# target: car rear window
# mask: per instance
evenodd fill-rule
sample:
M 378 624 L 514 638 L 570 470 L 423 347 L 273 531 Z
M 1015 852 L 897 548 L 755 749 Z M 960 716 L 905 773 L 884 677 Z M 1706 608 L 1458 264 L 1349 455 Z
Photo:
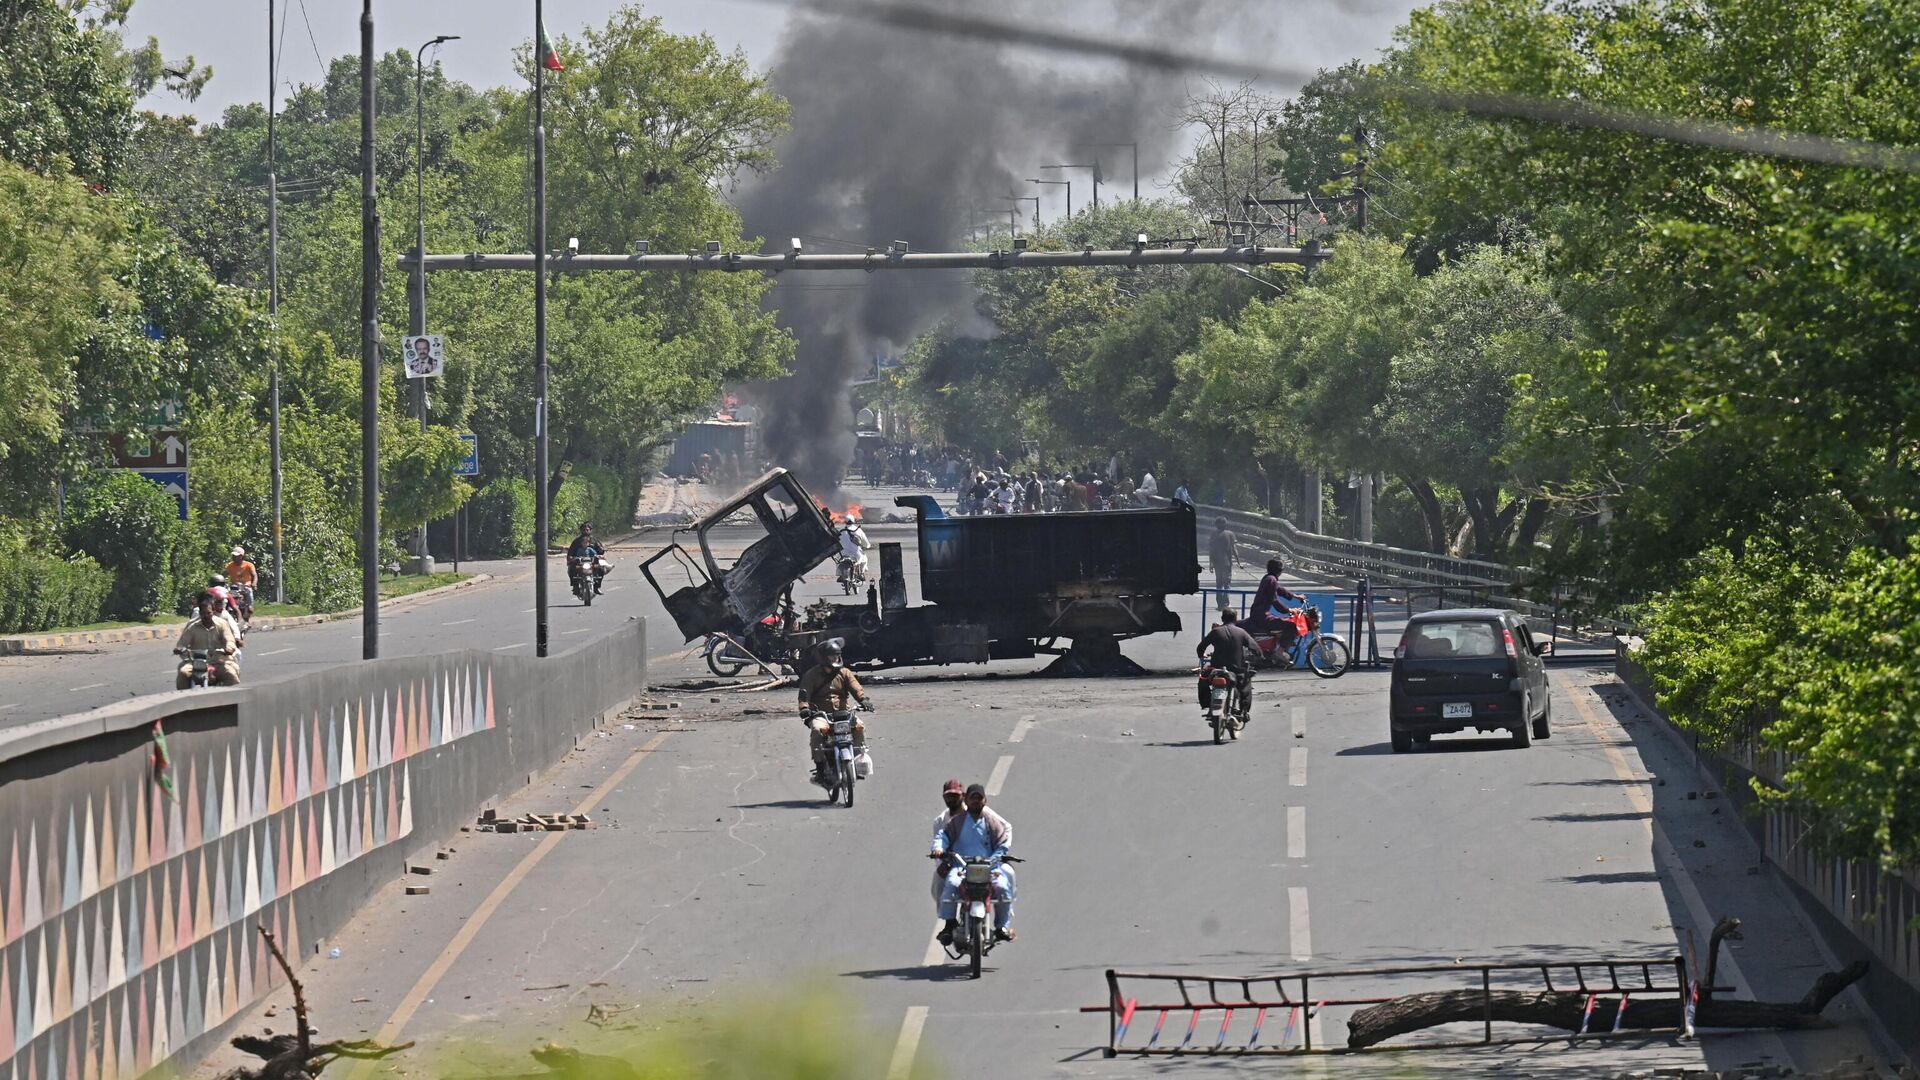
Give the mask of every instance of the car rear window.
M 1421 622 L 1415 626 L 1407 644 L 1407 657 L 1414 659 L 1489 658 L 1503 655 L 1503 648 L 1495 625 L 1487 621 L 1462 621 Z

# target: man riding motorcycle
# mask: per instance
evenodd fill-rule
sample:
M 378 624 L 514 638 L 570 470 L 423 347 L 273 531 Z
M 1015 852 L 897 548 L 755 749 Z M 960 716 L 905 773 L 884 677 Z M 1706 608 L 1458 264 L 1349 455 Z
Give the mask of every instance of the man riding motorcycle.
M 602 593 L 602 582 L 609 569 L 603 561 L 604 549 L 594 534 L 591 524 L 582 522 L 578 533 L 569 546 L 567 552 L 570 587 L 578 584 L 579 572 L 576 568 L 575 560 L 590 559 L 593 570 L 593 589 L 596 596 Z
M 1306 598 L 1287 589 L 1280 584 L 1279 576 L 1283 571 L 1283 563 L 1275 557 L 1266 563 L 1267 574 L 1260 581 L 1243 627 L 1250 634 L 1277 632 L 1282 636 L 1281 648 L 1291 648 L 1293 633 L 1292 620 L 1268 614 L 1282 597 L 1297 602 L 1304 602 Z
M 240 673 L 235 655 L 238 646 L 227 622 L 214 613 L 211 593 L 203 591 L 196 596 L 196 618 L 187 623 L 176 642 L 175 653 L 189 658 L 194 651 L 206 651 L 209 661 L 209 680 L 212 685 L 231 686 L 240 683 Z M 191 685 L 193 662 L 189 659 L 178 667 L 176 675 L 176 689 L 188 689 Z
M 1212 664 L 1233 673 L 1239 684 L 1239 713 L 1243 719 L 1250 716 L 1252 701 L 1251 659 L 1258 647 L 1252 636 L 1238 624 L 1236 612 L 1229 608 L 1221 611 L 1219 623 L 1201 641 L 1196 649 L 1197 656 L 1205 661 L 1208 650 L 1212 650 Z M 1203 673 L 1198 685 L 1199 703 L 1203 710 L 1209 707 L 1210 687 Z
M 938 915 L 946 921 L 937 938 L 942 945 L 950 945 L 958 928 L 957 901 L 965 868 L 963 863 L 947 856 L 989 858 L 994 861 L 995 936 L 997 940 L 1012 941 L 1018 936 L 1010 927 L 1015 896 L 1015 885 L 1011 869 L 999 861 L 1007 856 L 1012 840 L 1011 823 L 987 808 L 985 788 L 977 783 L 969 786 L 964 793 L 964 812 L 950 814 L 943 828 L 935 832 L 929 857 L 951 867 L 946 875 L 938 904 Z
M 838 569 L 842 583 L 850 572 L 857 574 L 860 580 L 868 576 L 869 564 L 866 552 L 872 548 L 872 543 L 856 519 L 848 518 L 842 524 L 838 534 L 840 565 Z
M 814 767 L 812 782 L 826 787 L 824 764 L 830 723 L 825 713 L 847 711 L 856 700 L 863 711 L 872 711 L 874 706 L 856 677 L 843 663 L 843 643 L 838 639 L 829 639 L 816 647 L 817 663 L 802 676 L 798 685 L 800 717 L 810 730 L 810 749 Z M 856 754 L 864 752 L 865 724 L 856 718 L 853 737 Z
M 238 656 L 237 650 L 244 647 L 244 629 L 241 623 L 224 575 L 217 573 L 210 576 L 206 592 L 210 599 L 214 615 L 226 623 L 235 641 L 237 660 Z
M 942 787 L 943 811 L 936 816 L 933 826 L 932 850 L 937 852 L 948 824 L 954 815 L 965 815 L 963 795 L 964 787 L 958 779 L 949 779 Z M 936 864 L 932 878 L 932 897 L 935 903 L 939 903 L 946 876 L 946 867 Z
M 236 615 L 244 621 L 250 621 L 257 587 L 257 569 L 254 563 L 247 559 L 245 549 L 239 545 L 231 549 L 230 561 L 222 570 L 231 583 L 232 595 L 231 599 L 236 609 Z

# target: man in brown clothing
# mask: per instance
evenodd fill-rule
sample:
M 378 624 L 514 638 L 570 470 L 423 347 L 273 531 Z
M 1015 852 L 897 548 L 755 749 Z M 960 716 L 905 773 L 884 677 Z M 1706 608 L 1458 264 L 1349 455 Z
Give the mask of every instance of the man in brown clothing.
M 873 705 L 858 680 L 843 662 L 843 643 L 837 638 L 820 643 L 817 650 L 818 662 L 802 676 L 799 685 L 799 707 L 802 720 L 810 728 L 810 747 L 815 767 L 814 782 L 822 783 L 822 758 L 830 725 L 825 713 L 845 711 L 856 701 L 863 710 L 872 711 Z M 854 745 L 864 748 L 865 724 L 856 718 L 854 725 Z

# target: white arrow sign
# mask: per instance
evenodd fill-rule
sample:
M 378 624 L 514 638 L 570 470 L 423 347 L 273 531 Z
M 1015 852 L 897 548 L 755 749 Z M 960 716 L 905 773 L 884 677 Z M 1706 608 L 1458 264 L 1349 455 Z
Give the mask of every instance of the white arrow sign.
M 186 448 L 184 443 L 170 434 L 161 444 L 161 448 L 165 456 L 165 460 L 168 465 L 177 464 L 179 456 Z
M 163 487 L 163 491 L 167 494 L 182 499 L 186 498 L 187 492 L 185 488 L 175 483 L 168 483 Z

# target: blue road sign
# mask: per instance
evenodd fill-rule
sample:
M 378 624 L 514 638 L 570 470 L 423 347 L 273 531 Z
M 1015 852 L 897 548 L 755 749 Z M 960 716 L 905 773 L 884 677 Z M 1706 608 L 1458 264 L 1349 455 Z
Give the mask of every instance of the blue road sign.
M 183 520 L 187 519 L 189 506 L 188 483 L 188 473 L 184 470 L 170 470 L 140 469 L 139 474 L 158 485 L 168 494 L 174 497 L 178 505 L 179 516 Z
M 456 467 L 454 475 L 459 476 L 479 476 L 479 463 L 477 434 L 460 434 L 460 438 L 466 446 L 466 453 Z

